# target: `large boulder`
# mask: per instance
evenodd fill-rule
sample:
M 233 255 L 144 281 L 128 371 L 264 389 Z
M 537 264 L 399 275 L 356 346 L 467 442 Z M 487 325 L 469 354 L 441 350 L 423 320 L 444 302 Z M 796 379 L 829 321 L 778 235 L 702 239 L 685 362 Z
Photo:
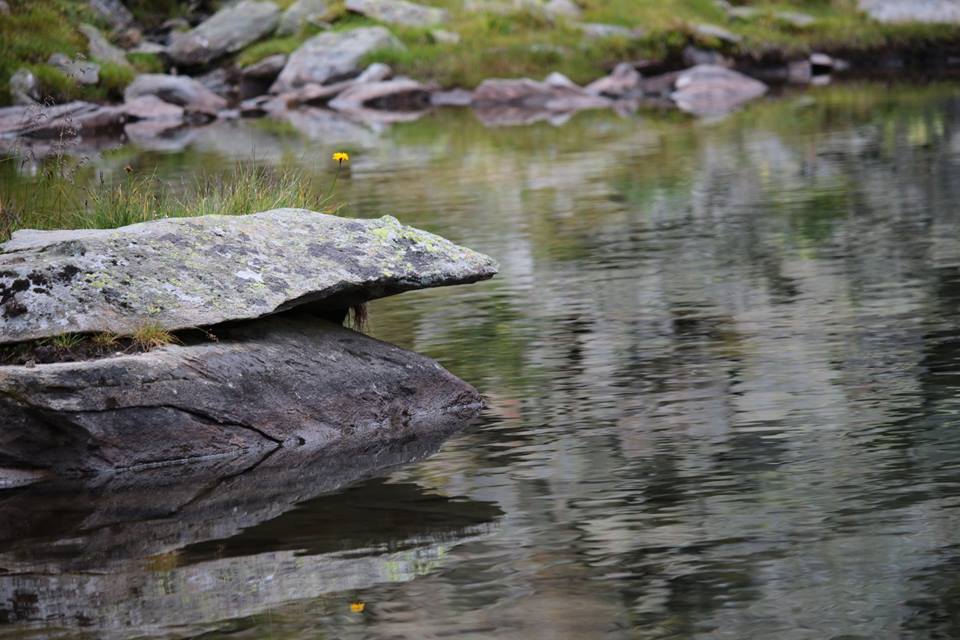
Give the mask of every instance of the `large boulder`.
M 872 18 L 880 22 L 893 23 L 913 22 L 926 23 L 960 23 L 960 3 L 956 0 L 859 0 L 859 7 Z
M 280 16 L 280 10 L 274 2 L 254 0 L 244 0 L 224 8 L 189 32 L 175 35 L 167 52 L 171 59 L 178 64 L 190 66 L 205 65 L 226 54 L 235 52 L 271 33 L 277 26 Z
M 79 362 L 0 367 L 0 466 L 50 469 L 58 474 L 89 473 L 193 461 L 288 446 L 334 453 L 368 449 L 415 438 L 440 435 L 475 415 L 483 403 L 477 391 L 439 366 L 435 361 L 312 316 L 295 314 L 217 329 L 217 340 L 193 345 L 171 345 L 148 352 Z
M 431 88 L 415 80 L 404 78 L 375 82 L 365 82 L 353 83 L 328 104 L 331 108 L 341 111 L 360 111 L 367 108 L 384 109 L 398 111 L 408 111 L 421 110 L 429 108 Z
M 420 5 L 406 0 L 346 0 L 346 5 L 347 10 L 358 13 L 382 22 L 415 27 L 426 27 L 445 22 L 448 18 L 448 13 L 444 9 Z
M 320 84 L 357 73 L 364 57 L 374 51 L 387 48 L 403 48 L 402 43 L 389 31 L 382 27 L 362 27 L 347 31 L 322 33 L 308 40 L 291 54 L 283 70 L 271 88 L 271 93 L 280 93 L 290 91 L 311 83 Z
M 280 19 L 277 28 L 277 35 L 284 36 L 295 35 L 307 25 L 317 23 L 327 18 L 331 11 L 327 0 L 297 0 L 285 10 Z
M 111 129 L 119 130 L 126 120 L 126 114 L 121 107 L 104 106 L 81 101 L 76 101 L 44 108 L 41 112 L 37 106 L 14 106 L 0 109 L 0 136 L 27 136 L 37 138 L 74 138 L 79 135 L 88 135 L 104 132 Z
M 72 59 L 64 54 L 60 53 L 53 53 L 48 60 L 48 64 L 61 70 L 79 84 L 91 86 L 98 84 L 100 68 L 98 64 L 82 59 Z
M 138 97 L 146 95 L 153 95 L 166 102 L 184 107 L 190 110 L 197 111 L 214 115 L 227 106 L 226 100 L 211 91 L 198 81 L 189 77 L 160 74 L 144 74 L 137 77 L 124 91 L 124 98 L 128 102 Z
M 109 332 L 128 335 L 149 324 L 173 330 L 265 316 L 308 303 L 338 308 L 409 290 L 479 281 L 492 276 L 497 268 L 493 260 L 433 234 L 402 225 L 392 217 L 367 220 L 350 219 L 298 209 L 279 209 L 246 216 L 212 216 L 164 219 L 111 230 L 19 231 L 0 249 L 0 345 L 54 336 L 66 332 Z
M 766 84 L 733 70 L 721 66 L 711 65 L 699 65 L 684 71 L 677 75 L 671 97 L 680 109 L 696 115 L 706 115 L 726 113 L 747 102 L 765 94 L 767 90 Z

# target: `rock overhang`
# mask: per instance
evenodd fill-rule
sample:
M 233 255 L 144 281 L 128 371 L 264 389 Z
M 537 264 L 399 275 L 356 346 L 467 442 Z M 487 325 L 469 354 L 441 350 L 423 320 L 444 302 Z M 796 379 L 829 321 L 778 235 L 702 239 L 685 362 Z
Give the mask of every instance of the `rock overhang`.
M 243 216 L 209 216 L 162 219 L 110 230 L 20 231 L 0 247 L 0 344 L 23 342 L 68 333 L 111 333 L 128 335 L 149 324 L 171 331 L 259 318 L 307 304 L 353 304 L 410 290 L 474 282 L 492 277 L 498 271 L 495 260 L 436 235 L 402 224 L 390 215 L 375 219 L 351 219 L 300 209 L 277 209 Z

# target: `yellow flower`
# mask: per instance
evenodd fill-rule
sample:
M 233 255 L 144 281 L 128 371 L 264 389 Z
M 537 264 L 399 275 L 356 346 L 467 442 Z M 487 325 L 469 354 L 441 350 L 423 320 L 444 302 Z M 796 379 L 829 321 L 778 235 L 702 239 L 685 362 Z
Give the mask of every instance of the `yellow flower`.
M 349 161 L 349 154 L 345 152 L 335 152 L 332 156 L 332 160 L 341 163 L 345 161 Z
M 352 613 L 362 613 L 365 608 L 365 603 L 361 602 L 355 602 L 350 604 L 350 609 Z M 342 154 L 345 155 L 347 154 Z

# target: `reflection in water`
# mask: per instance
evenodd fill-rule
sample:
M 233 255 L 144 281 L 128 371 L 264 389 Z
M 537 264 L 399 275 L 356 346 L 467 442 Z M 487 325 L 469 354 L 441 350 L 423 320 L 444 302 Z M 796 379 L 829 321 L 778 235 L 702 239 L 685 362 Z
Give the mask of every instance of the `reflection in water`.
M 669 116 L 584 113 L 565 124 L 487 130 L 468 112 L 456 112 L 370 133 L 360 140 L 340 192 L 358 215 L 391 213 L 499 258 L 502 276 L 484 285 L 401 296 L 372 305 L 376 336 L 432 356 L 488 394 L 492 409 L 483 428 L 446 444 L 437 456 L 394 472 L 388 482 L 364 485 L 356 506 L 383 504 L 397 485 L 495 505 L 506 515 L 475 518 L 498 527 L 474 539 L 470 527 L 446 558 L 412 580 L 353 583 L 336 598 L 283 599 L 232 614 L 232 621 L 183 631 L 230 638 L 923 638 L 959 636 L 960 498 L 960 328 L 960 104 L 952 87 L 866 87 L 824 89 L 760 102 L 716 123 Z M 172 543 L 177 571 L 219 562 L 262 578 L 264 554 L 312 548 L 320 559 L 339 552 L 329 534 L 278 543 L 271 524 L 204 537 L 203 544 Z M 244 135 L 200 137 L 181 154 L 145 157 L 163 175 L 184 175 L 218 157 L 236 157 L 246 134 L 269 163 L 299 156 L 307 166 L 333 149 L 289 131 L 266 132 L 254 126 Z M 362 546 L 402 554 L 419 534 L 391 519 L 367 521 Z M 283 529 L 309 529 L 311 520 L 292 511 Z M 446 501 L 428 516 L 463 522 Z M 150 588 L 161 588 L 158 574 L 130 569 Z M 351 597 L 368 603 L 361 617 L 343 608 Z M 175 613 L 154 621 L 158 628 L 179 623 Z M 21 553 L 43 547 L 26 539 Z

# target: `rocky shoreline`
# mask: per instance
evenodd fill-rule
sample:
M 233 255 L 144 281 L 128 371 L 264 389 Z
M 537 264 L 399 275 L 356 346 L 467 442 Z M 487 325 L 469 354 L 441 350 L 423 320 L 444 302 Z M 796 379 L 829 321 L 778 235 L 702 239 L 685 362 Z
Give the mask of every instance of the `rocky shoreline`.
M 584 109 L 610 109 L 629 113 L 645 105 L 676 108 L 698 116 L 723 114 L 767 92 L 769 83 L 813 84 L 830 81 L 831 75 L 851 71 L 848 61 L 823 53 L 794 57 L 771 50 L 763 61 L 738 60 L 690 41 L 675 61 L 622 61 L 609 74 L 583 86 L 556 72 L 539 81 L 530 78 L 488 79 L 474 89 L 450 89 L 398 75 L 385 63 L 363 64 L 374 52 L 405 48 L 390 27 L 432 28 L 433 38 L 457 39 L 457 34 L 444 31 L 445 11 L 401 0 L 348 0 L 347 10 L 383 24 L 319 32 L 289 54 L 273 54 L 241 67 L 230 56 L 269 35 L 294 33 L 306 24 L 320 24 L 329 7 L 323 0 L 297 0 L 284 11 L 268 0 L 244 0 L 227 6 L 185 32 L 169 29 L 150 40 L 133 25 L 133 18 L 118 0 L 97 0 L 93 3 L 115 27 L 114 38 L 131 46 L 122 50 L 92 25 L 82 25 L 93 58 L 128 66 L 127 53 L 147 53 L 164 57 L 172 72 L 140 74 L 124 89 L 122 104 L 103 105 L 79 100 L 57 105 L 43 102 L 37 79 L 25 68 L 13 75 L 10 88 L 16 105 L 0 109 L 0 148 L 9 151 L 32 140 L 72 137 L 119 136 L 134 139 L 163 137 L 182 127 L 225 119 L 265 117 L 290 121 L 298 108 L 321 108 L 361 123 L 380 124 L 416 119 L 436 107 L 471 107 L 486 125 L 508 125 L 560 118 Z M 495 2 L 480 2 L 478 10 L 500 12 L 535 10 L 576 21 L 579 9 L 570 0 Z M 83 83 L 97 81 L 98 64 L 57 54 L 49 62 Z M 741 37 L 717 25 L 693 25 L 692 34 L 725 45 L 735 45 Z M 584 37 L 631 37 L 631 32 L 615 25 L 583 24 Z M 867 3 L 879 20 L 904 19 L 903 9 L 891 10 L 892 1 Z M 762 15 L 762 10 L 719 2 L 732 18 L 747 20 Z M 813 17 L 782 11 L 771 19 L 788 20 L 802 29 Z M 944 17 L 921 14 L 926 20 Z

